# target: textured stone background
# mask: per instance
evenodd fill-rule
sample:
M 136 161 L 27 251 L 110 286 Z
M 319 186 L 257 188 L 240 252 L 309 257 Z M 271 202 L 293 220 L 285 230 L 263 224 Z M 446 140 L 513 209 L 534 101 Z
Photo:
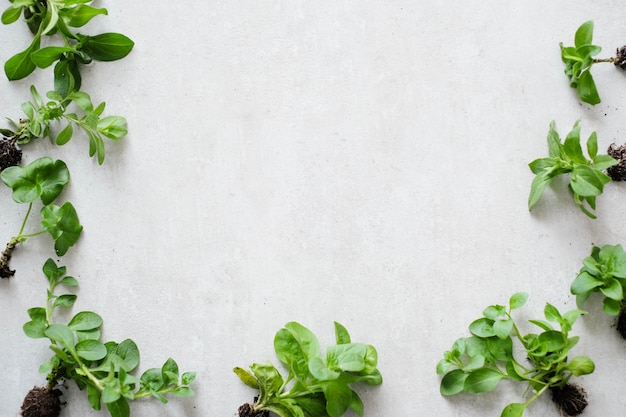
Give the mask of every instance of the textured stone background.
M 498 416 L 506 403 L 519 400 L 523 388 L 504 383 L 490 394 L 441 398 L 435 364 L 487 305 L 506 303 L 512 292 L 529 291 L 531 301 L 518 317 L 540 316 L 547 301 L 564 310 L 576 307 L 568 288 L 593 245 L 625 243 L 624 185 L 609 184 L 598 201 L 598 220 L 589 220 L 575 206 L 562 182 L 549 189 L 532 214 L 525 207 L 532 177 L 527 163 L 548 153 L 545 138 L 552 119 L 563 135 L 580 118 L 585 137 L 596 129 L 601 149 L 624 140 L 626 76 L 606 64 L 593 70 L 603 102 L 595 107 L 580 104 L 563 73 L 558 42 L 573 43 L 575 28 L 588 19 L 596 21 L 595 40 L 607 57 L 626 40 L 619 1 L 530 1 L 507 4 L 497 1 L 218 1 L 190 2 L 101 0 L 94 4 L 110 10 L 87 25 L 85 33 L 122 32 L 137 42 L 132 54 L 120 62 L 95 64 L 84 71 L 84 88 L 95 101 L 107 101 L 108 113 L 126 116 L 131 134 L 121 143 L 107 143 L 107 159 L 102 167 L 88 157 L 85 137 L 76 137 L 63 148 L 53 149 L 44 142 L 27 148 L 26 162 L 46 154 L 67 161 L 73 179 L 60 198 L 74 202 L 85 229 L 78 245 L 59 261 L 82 283 L 74 311 L 93 310 L 104 316 L 106 340 L 135 339 L 142 353 L 141 370 L 160 365 L 171 355 L 183 370 L 197 370 L 196 398 L 171 400 L 167 407 L 147 400 L 132 404 L 132 416 L 230 416 L 255 394 L 232 373 L 231 368 L 275 358 L 272 343 L 275 332 L 288 321 L 297 320 L 316 333 L 324 345 L 333 341 L 333 319 L 345 324 L 355 339 L 378 347 L 383 386 L 359 388 L 367 416 Z M 36 368 L 50 356 L 45 341 L 28 339 L 21 331 L 29 307 L 42 305 L 45 295 L 44 260 L 54 255 L 49 238 L 38 238 L 18 248 L 11 264 L 19 271 L 15 279 L 0 282 L 0 356 L 5 382 L 0 398 L 5 415 L 14 415 L 31 386 L 44 383 Z M 618 416 L 624 408 L 625 346 L 595 302 L 573 330 L 582 337 L 575 354 L 587 354 L 596 361 L 596 373 L 579 380 L 589 394 L 588 417 Z M 18 82 L 0 81 L 0 116 L 17 118 L 32 83 L 42 92 L 52 88 L 51 70 Z M 3 242 L 17 233 L 25 208 L 11 202 L 7 188 L 0 189 L 0 232 Z M 1 62 L 26 46 L 31 37 L 23 24 L 0 27 Z M 71 387 L 64 416 L 107 415 L 90 410 L 84 394 Z M 558 415 L 548 397 L 529 408 L 528 417 Z

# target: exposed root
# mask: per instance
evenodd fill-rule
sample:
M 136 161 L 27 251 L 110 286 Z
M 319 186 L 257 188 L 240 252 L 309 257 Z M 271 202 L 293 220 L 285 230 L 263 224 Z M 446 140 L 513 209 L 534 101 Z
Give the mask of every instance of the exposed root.
M 50 389 L 42 387 L 35 387 L 29 391 L 25 398 L 20 411 L 21 417 L 59 417 L 61 410 L 61 404 L 60 397 L 62 394 L 60 390 L 56 389 Z
M 584 410 L 588 404 L 586 397 L 586 393 L 583 388 L 569 383 L 562 387 L 555 387 L 551 388 L 552 400 L 558 407 L 562 415 L 567 416 L 572 416 L 572 417 L 580 415 Z
M 617 160 L 618 164 L 608 168 L 607 171 L 607 175 L 609 175 L 613 181 L 621 181 L 626 180 L 626 145 L 618 146 L 614 143 L 609 146 L 607 150 L 608 155 Z
M 9 262 L 11 258 L 12 252 L 15 248 L 18 242 L 11 240 L 7 245 L 4 251 L 0 255 L 0 278 L 10 278 L 15 274 L 15 270 L 11 270 L 9 267 Z

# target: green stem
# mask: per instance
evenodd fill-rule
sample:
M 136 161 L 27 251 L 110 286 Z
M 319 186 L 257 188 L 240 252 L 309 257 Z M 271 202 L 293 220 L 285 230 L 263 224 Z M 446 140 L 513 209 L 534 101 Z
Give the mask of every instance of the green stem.
M 593 59 L 593 63 L 605 63 L 603 62 L 613 63 L 618 60 L 617 59 L 617 58 L 610 57 L 612 58 L 597 59 Z

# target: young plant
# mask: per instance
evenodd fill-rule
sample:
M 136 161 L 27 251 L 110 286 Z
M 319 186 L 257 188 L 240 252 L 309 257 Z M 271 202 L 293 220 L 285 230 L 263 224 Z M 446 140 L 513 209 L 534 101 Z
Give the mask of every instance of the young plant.
M 569 383 L 570 378 L 591 373 L 594 369 L 594 363 L 587 356 L 579 356 L 568 359 L 571 350 L 579 340 L 578 336 L 569 336 L 569 332 L 577 318 L 586 312 L 579 310 L 573 310 L 562 314 L 552 305 L 547 303 L 544 310 L 545 320 L 529 320 L 540 328 L 542 332 L 522 335 L 511 313 L 525 304 L 529 295 L 525 293 L 516 293 L 509 299 L 509 306 L 493 305 L 486 308 L 483 313 L 483 317 L 472 322 L 469 327 L 472 336 L 455 340 L 451 350 L 444 353 L 444 358 L 436 365 L 437 374 L 443 375 L 440 386 L 441 395 L 450 396 L 463 392 L 477 394 L 493 390 L 501 380 L 507 379 L 518 382 L 527 383 L 532 395 L 525 402 L 508 404 L 502 411 L 501 417 L 520 417 L 528 406 L 547 391 L 551 391 L 553 399 L 561 412 L 571 416 L 579 415 L 587 405 L 584 392 L 581 388 Z M 521 345 L 522 361 L 516 360 L 517 342 Z M 550 324 L 555 322 L 560 329 Z
M 4 71 L 9 80 L 23 79 L 38 68 L 46 68 L 54 64 L 54 84 L 56 92 L 65 98 L 71 91 L 80 91 L 81 81 L 80 66 L 94 61 L 112 61 L 121 59 L 130 53 L 134 45 L 133 41 L 124 35 L 117 33 L 104 33 L 92 36 L 83 35 L 71 29 L 82 27 L 97 15 L 107 15 L 107 10 L 103 8 L 95 8 L 87 4 L 93 0 L 9 0 L 12 4 L 2 13 L 1 20 L 4 25 L 16 22 L 22 14 L 34 37 L 28 48 L 11 57 L 4 65 Z M 42 37 L 56 35 L 62 39 L 63 45 L 41 47 Z
M 168 394 L 185 397 L 195 394 L 188 385 L 195 379 L 196 374 L 192 372 L 179 373 L 178 365 L 172 358 L 168 359 L 161 368 L 148 369 L 139 378 L 131 374 L 139 364 L 140 356 L 139 351 L 134 341 L 127 339 L 121 342 L 101 342 L 102 318 L 94 312 L 84 311 L 78 313 L 66 324 L 54 322 L 55 310 L 60 307 L 69 308 L 74 304 L 77 298 L 76 294 L 62 294 L 58 295 L 54 292 L 60 287 L 75 287 L 79 284 L 76 279 L 66 275 L 66 268 L 57 266 L 53 259 L 48 259 L 42 268 L 49 285 L 45 306 L 28 309 L 29 321 L 22 327 L 27 336 L 33 338 L 48 338 L 51 344 L 50 348 L 54 354 L 50 360 L 41 365 L 40 372 L 47 374 L 47 385 L 43 387 L 36 387 L 26 396 L 22 409 L 22 417 L 54 417 L 58 416 L 61 391 L 57 387 L 64 381 L 73 380 L 80 390 L 86 390 L 88 403 L 95 410 L 100 410 L 103 402 L 112 417 L 130 417 L 129 401 L 152 396 L 165 404 L 169 401 L 164 397 Z M 50 404 L 50 409 L 41 409 L 40 397 Z
M 71 203 L 67 202 L 60 206 L 52 204 L 69 181 L 69 172 L 65 163 L 60 160 L 54 161 L 48 157 L 41 157 L 23 168 L 16 166 L 7 168 L 0 173 L 0 177 L 5 184 L 13 190 L 12 197 L 15 202 L 28 205 L 27 211 L 18 234 L 10 239 L 5 249 L 0 256 L 0 278 L 9 278 L 16 272 L 8 267 L 12 252 L 18 244 L 22 243 L 29 238 L 47 232 L 54 238 L 56 255 L 62 256 L 75 244 L 83 228 L 79 221 L 76 211 Z M 41 209 L 41 229 L 34 232 L 26 233 L 25 228 L 34 204 L 39 199 L 43 205 Z
M 620 244 L 614 246 L 606 245 L 601 248 L 596 246 L 592 248 L 591 255 L 582 260 L 583 266 L 571 286 L 571 293 L 575 295 L 578 307 L 582 306 L 592 293 L 601 293 L 603 297 L 603 309 L 606 314 L 613 316 L 618 316 L 617 330 L 626 340 L 626 303 L 624 295 L 626 286 L 626 254 Z
M 612 179 L 602 171 L 618 163 L 615 159 L 607 155 L 598 155 L 597 136 L 595 132 L 590 135 L 586 144 L 589 160 L 584 156 L 580 142 L 580 126 L 578 120 L 562 143 L 553 121 L 550 126 L 547 138 L 549 153 L 549 157 L 536 159 L 528 165 L 532 172 L 536 175 L 532 183 L 528 203 L 529 211 L 533 208 L 539 200 L 545 189 L 552 180 L 560 175 L 571 173 L 569 187 L 573 194 L 574 200 L 578 207 L 588 216 L 595 219 L 596 217 L 591 210 L 595 210 L 596 204 L 596 197 L 602 193 L 605 185 Z
M 270 411 L 281 417 L 341 417 L 349 407 L 359 415 L 363 417 L 364 405 L 356 392 L 351 388 L 351 384 L 361 382 L 371 385 L 378 385 L 382 383 L 382 376 L 377 368 L 377 352 L 373 346 L 360 343 L 353 343 L 347 330 L 340 324 L 335 321 L 336 345 L 327 347 L 325 358 L 321 353 L 319 341 L 311 331 L 296 322 L 290 322 L 277 332 L 274 341 L 274 347 L 279 360 L 288 368 L 288 374 L 285 379 L 270 362 L 252 364 L 250 372 L 238 367 L 233 370 L 246 385 L 259 390 L 259 395 L 254 404 L 244 404 L 238 409 L 239 417 L 267 416 Z
M 605 62 L 613 63 L 622 69 L 626 69 L 626 46 L 617 49 L 615 57 L 600 59 L 593 58 L 601 51 L 601 47 L 592 44 L 594 26 L 593 21 L 587 21 L 578 28 L 575 34 L 574 46 L 565 47 L 560 43 L 561 54 L 562 60 L 565 64 L 565 73 L 568 77 L 570 81 L 570 86 L 577 89 L 578 95 L 582 101 L 592 105 L 598 104 L 601 101 L 594 81 L 590 71 L 593 64 Z
M 105 109 L 106 103 L 102 102 L 96 106 L 92 103 L 90 96 L 83 92 L 71 92 L 64 98 L 58 93 L 54 91 L 48 92 L 46 96 L 50 101 L 44 102 L 35 87 L 31 86 L 30 90 L 33 100 L 22 104 L 25 117 L 16 122 L 9 119 L 13 129 L 0 129 L 0 134 L 15 145 L 24 145 L 37 138 L 49 138 L 51 142 L 60 145 L 64 145 L 72 138 L 75 126 L 83 131 L 89 139 L 89 156 L 96 156 L 99 164 L 104 163 L 105 153 L 104 137 L 117 141 L 127 135 L 126 119 L 120 116 L 101 116 Z M 55 134 L 51 126 L 56 123 L 64 124 L 63 128 Z M 80 113 L 70 111 L 70 105 L 74 105 Z

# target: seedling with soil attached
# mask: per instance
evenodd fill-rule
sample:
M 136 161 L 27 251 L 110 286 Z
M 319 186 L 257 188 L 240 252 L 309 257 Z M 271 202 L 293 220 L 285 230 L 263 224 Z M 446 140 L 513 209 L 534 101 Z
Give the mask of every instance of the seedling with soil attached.
M 8 267 L 12 252 L 16 246 L 30 238 L 47 232 L 53 237 L 55 244 L 55 251 L 58 256 L 63 256 L 71 246 L 75 244 L 83 228 L 79 221 L 75 208 L 69 201 L 60 206 L 52 204 L 69 181 L 69 171 L 65 163 L 60 160 L 54 161 L 48 157 L 41 157 L 23 168 L 16 166 L 10 167 L 0 172 L 0 177 L 5 184 L 13 190 L 12 197 L 15 202 L 29 205 L 18 234 L 10 239 L 0 257 L 0 278 L 9 278 L 16 272 Z M 26 233 L 25 228 L 34 204 L 39 199 L 43 205 L 40 212 L 42 217 L 40 230 L 34 232 Z
M 569 332 L 577 318 L 586 312 L 579 310 L 573 310 L 562 314 L 551 304 L 546 304 L 544 311 L 545 320 L 528 320 L 540 328 L 542 332 L 522 335 L 511 313 L 525 304 L 529 295 L 525 293 L 516 293 L 509 299 L 509 306 L 493 305 L 486 308 L 483 313 L 483 317 L 472 322 L 469 327 L 472 336 L 456 340 L 451 350 L 444 353 L 444 357 L 437 365 L 437 373 L 443 376 L 440 386 L 440 393 L 445 396 L 455 395 L 463 392 L 477 394 L 493 390 L 501 380 L 507 379 L 527 384 L 532 397 L 521 403 L 511 403 L 502 410 L 501 417 L 520 417 L 528 406 L 547 391 L 551 391 L 552 397 L 561 413 L 573 416 L 580 414 L 588 404 L 583 390 L 569 382 L 571 377 L 588 374 L 594 371 L 594 363 L 587 356 L 579 356 L 569 359 L 569 353 L 579 340 L 579 336 L 569 336 Z M 521 345 L 521 361 L 515 357 L 518 351 L 517 342 Z M 558 329 L 552 323 L 557 323 Z
M 296 322 L 290 322 L 277 332 L 274 341 L 274 348 L 279 359 L 288 369 L 287 378 L 283 378 L 278 369 L 269 362 L 253 364 L 250 368 L 252 372 L 238 367 L 233 370 L 245 384 L 259 391 L 259 395 L 254 404 L 243 404 L 238 411 L 239 417 L 267 417 L 271 411 L 281 417 L 341 417 L 349 408 L 363 417 L 364 406 L 358 394 L 351 388 L 351 384 L 361 382 L 371 385 L 378 385 L 382 383 L 382 377 L 377 367 L 377 352 L 373 346 L 360 343 L 353 343 L 347 330 L 340 324 L 335 321 L 336 345 L 327 347 L 325 357 L 321 356 L 320 344 L 316 336 L 308 329 Z
M 575 46 L 564 47 L 560 42 L 561 57 L 565 65 L 565 74 L 569 77 L 571 88 L 576 88 L 579 98 L 584 102 L 594 105 L 600 103 L 600 97 L 590 70 L 594 64 L 605 62 L 612 63 L 616 66 L 622 69 L 626 69 L 626 45 L 616 49 L 616 57 L 601 59 L 594 58 L 597 54 L 601 52 L 601 47 L 592 44 L 593 38 L 593 30 L 594 26 L 593 21 L 587 21 L 578 28 L 575 34 Z
M 578 307 L 582 307 L 592 293 L 600 293 L 603 297 L 603 309 L 606 314 L 613 316 L 618 316 L 617 330 L 626 340 L 626 303 L 624 294 L 626 290 L 626 254 L 621 245 L 606 245 L 601 248 L 596 246 L 592 248 L 591 255 L 582 260 L 583 266 L 571 286 L 571 293 L 575 295 Z
M 194 394 L 189 385 L 195 378 L 195 373 L 187 372 L 180 374 L 177 363 L 170 357 L 161 368 L 148 369 L 139 378 L 131 374 L 138 367 L 140 356 L 139 351 L 134 341 L 127 339 L 121 342 L 101 342 L 102 318 L 96 313 L 88 311 L 79 312 L 66 324 L 53 322 L 56 308 L 70 308 L 78 297 L 74 294 L 54 294 L 59 287 L 75 287 L 79 284 L 76 279 L 66 275 L 66 268 L 57 266 L 53 259 L 48 259 L 42 268 L 49 285 L 45 307 L 34 307 L 27 310 L 31 320 L 23 325 L 26 336 L 37 339 L 47 339 L 51 342 L 50 349 L 55 353 L 50 360 L 41 365 L 40 372 L 47 374 L 47 385 L 43 387 L 36 387 L 26 396 L 21 411 L 23 417 L 58 417 L 60 410 L 60 383 L 73 380 L 80 390 L 86 390 L 88 402 L 94 410 L 100 410 L 103 402 L 112 417 L 130 417 L 129 401 L 150 397 L 156 398 L 164 404 L 168 402 L 166 395 L 171 394 L 176 396 L 187 397 Z M 42 407 L 42 401 L 47 405 L 46 409 Z
M 596 197 L 603 193 L 604 185 L 611 181 L 610 177 L 602 171 L 619 163 L 609 155 L 598 154 L 597 136 L 595 132 L 590 135 L 586 144 L 589 160 L 584 156 L 580 142 L 580 126 L 578 120 L 562 143 L 553 121 L 550 126 L 547 138 L 549 153 L 549 157 L 536 159 L 528 165 L 532 172 L 536 175 L 532 183 L 528 203 L 529 211 L 533 208 L 539 200 L 547 186 L 558 176 L 571 173 L 569 187 L 572 192 L 575 203 L 590 218 L 596 218 L 592 211 L 596 209 Z

